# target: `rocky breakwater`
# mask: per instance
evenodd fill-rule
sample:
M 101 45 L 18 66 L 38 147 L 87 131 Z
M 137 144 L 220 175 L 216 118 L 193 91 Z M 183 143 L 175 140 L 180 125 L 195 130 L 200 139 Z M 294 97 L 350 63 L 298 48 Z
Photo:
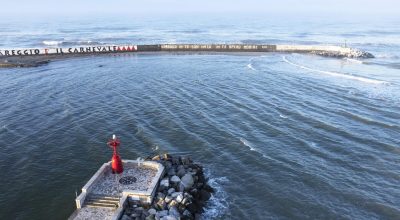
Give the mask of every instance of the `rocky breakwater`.
M 338 46 L 316 45 L 276 45 L 276 52 L 297 53 L 309 53 L 327 57 L 346 58 L 344 57 L 351 58 L 374 58 L 374 57 L 371 53 L 364 51 L 358 49 Z
M 159 220 L 200 219 L 200 217 L 207 200 L 209 200 L 214 190 L 208 185 L 207 180 L 204 175 L 202 166 L 193 162 L 189 157 L 181 157 L 165 154 L 147 158 L 150 160 L 157 161 L 165 166 L 166 172 L 159 185 L 154 199 L 151 205 L 141 204 L 139 201 L 131 200 L 129 198 L 127 206 L 121 218 L 123 220 Z
M 312 54 L 314 54 L 322 56 L 330 57 L 343 58 L 347 57 L 348 58 L 374 58 L 374 57 L 371 53 L 364 51 L 362 51 L 357 49 L 347 48 L 343 48 L 346 50 L 338 51 L 323 51 L 319 50 L 311 51 Z

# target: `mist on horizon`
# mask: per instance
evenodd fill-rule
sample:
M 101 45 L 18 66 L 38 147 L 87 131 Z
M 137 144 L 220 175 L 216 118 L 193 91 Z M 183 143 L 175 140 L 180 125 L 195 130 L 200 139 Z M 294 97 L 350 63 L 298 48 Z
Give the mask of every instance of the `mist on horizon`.
M 59 16 L 96 16 L 100 15 L 143 16 L 169 15 L 212 14 L 247 14 L 277 16 L 287 16 L 291 15 L 308 16 L 327 16 L 350 17 L 354 16 L 367 17 L 399 17 L 398 9 L 400 5 L 399 1 L 391 0 L 383 0 L 379 1 L 371 0 L 341 0 L 330 2 L 315 0 L 306 0 L 302 1 L 292 0 L 271 1 L 255 0 L 243 0 L 231 1 L 225 0 L 213 1 L 209 0 L 197 1 L 191 0 L 187 1 L 171 0 L 150 0 L 142 2 L 134 2 L 126 0 L 113 1 L 113 2 L 102 0 L 93 0 L 81 1 L 77 0 L 63 1 L 40 0 L 36 1 L 21 0 L 3 2 L 0 17 L 18 17 L 22 18 L 26 17 Z

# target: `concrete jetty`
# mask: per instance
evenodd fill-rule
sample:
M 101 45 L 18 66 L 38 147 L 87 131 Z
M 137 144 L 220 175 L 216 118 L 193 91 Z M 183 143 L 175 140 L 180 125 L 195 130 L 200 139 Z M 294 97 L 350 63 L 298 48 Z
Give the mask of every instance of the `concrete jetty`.
M 148 157 L 144 160 L 139 158 L 136 160 L 123 160 L 124 171 L 120 174 L 112 174 L 111 162 L 104 163 L 89 181 L 85 185 L 82 189 L 82 193 L 75 199 L 76 205 L 76 209 L 73 214 L 69 217 L 69 220 L 84 220 L 88 219 L 109 220 L 162 219 L 160 220 L 191 220 L 200 219 L 207 201 L 211 198 L 214 190 L 209 184 L 204 174 L 202 166 L 193 162 L 191 158 L 186 156 L 175 156 L 168 154 L 163 154 Z
M 322 56 L 342 58 L 344 57 L 353 58 L 373 58 L 373 54 L 357 49 L 338 46 L 314 45 L 269 45 L 247 44 L 156 44 L 152 45 L 109 45 L 89 46 L 62 48 L 10 49 L 4 50 L 0 50 L 0 67 L 33 67 L 43 65 L 53 60 L 82 56 L 107 54 L 160 52 L 174 52 L 197 53 L 201 52 L 234 53 L 242 53 L 246 52 L 251 53 L 303 53 L 314 54 Z

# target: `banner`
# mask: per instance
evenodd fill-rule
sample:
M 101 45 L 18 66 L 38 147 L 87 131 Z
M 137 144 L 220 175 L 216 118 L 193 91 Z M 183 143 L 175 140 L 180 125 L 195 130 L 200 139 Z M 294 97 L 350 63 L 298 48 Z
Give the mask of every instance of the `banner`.
M 102 53 L 125 52 L 133 52 L 137 51 L 137 45 L 133 45 L 117 46 L 113 45 L 111 46 L 99 46 L 81 47 L 59 48 L 52 48 L 30 49 L 18 49 L 4 50 L 0 50 L 0 56 L 22 56 L 43 55 L 50 55 L 77 54 L 98 53 Z

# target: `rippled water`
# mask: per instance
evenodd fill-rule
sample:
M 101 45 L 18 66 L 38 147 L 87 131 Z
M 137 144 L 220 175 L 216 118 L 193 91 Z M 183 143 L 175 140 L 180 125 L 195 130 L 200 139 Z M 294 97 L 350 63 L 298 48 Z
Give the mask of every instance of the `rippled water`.
M 271 22 L 260 20 L 238 22 L 237 27 L 221 22 L 208 22 L 175 20 L 165 21 L 161 19 L 154 22 L 105 23 L 90 21 L 79 23 L 33 23 L 27 31 L 20 22 L 0 33 L 2 46 L 43 47 L 44 41 L 89 41 L 108 43 L 101 36 L 108 36 L 111 42 L 128 42 L 131 36 L 133 43 L 160 42 L 275 42 L 272 38 L 291 43 L 294 38 L 297 43 L 342 43 L 344 34 L 349 43 L 377 55 L 375 59 L 363 60 L 335 59 L 295 54 L 214 55 L 186 54 L 147 54 L 79 58 L 53 62 L 37 68 L 0 69 L 0 180 L 0 219 L 65 219 L 73 212 L 75 191 L 81 188 L 102 163 L 110 159 L 112 153 L 105 143 L 113 132 L 122 138 L 121 154 L 123 158 L 143 157 L 156 152 L 167 152 L 191 156 L 205 166 L 211 184 L 218 190 L 205 211 L 205 218 L 224 219 L 305 219 L 400 219 L 400 140 L 400 71 L 398 67 L 400 42 L 398 26 L 391 24 L 352 23 L 340 26 L 332 24 L 326 26 L 315 21 L 302 28 L 295 22 L 271 26 Z

